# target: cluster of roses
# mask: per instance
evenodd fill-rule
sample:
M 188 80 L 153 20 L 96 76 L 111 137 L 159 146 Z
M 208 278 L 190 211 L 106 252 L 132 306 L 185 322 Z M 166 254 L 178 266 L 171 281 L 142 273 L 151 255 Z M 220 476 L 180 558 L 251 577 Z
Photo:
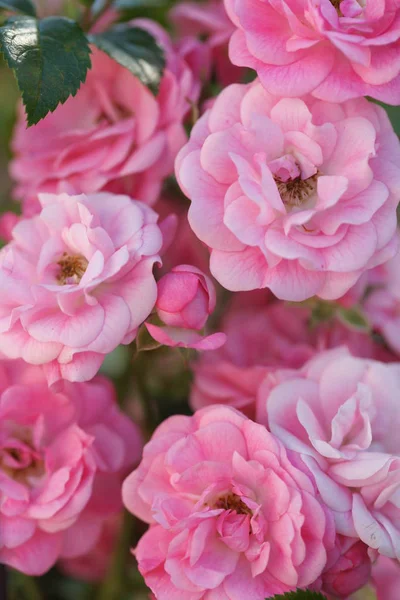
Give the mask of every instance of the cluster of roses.
M 79 93 L 30 130 L 21 111 L 14 135 L 11 171 L 24 216 L 5 215 L 1 222 L 2 235 L 10 240 L 0 253 L 0 546 L 0 561 L 29 574 L 42 574 L 60 559 L 66 569 L 84 572 L 84 563 L 73 560 L 94 551 L 116 522 L 122 506 L 150 525 L 135 550 L 139 570 L 158 600 L 260 600 L 298 588 L 321 590 L 331 598 L 347 598 L 369 583 L 377 589 L 380 600 L 394 600 L 400 580 L 400 334 L 400 274 L 396 209 L 400 199 L 400 145 L 384 109 L 362 96 L 400 104 L 400 5 L 398 0 L 230 0 L 206 4 L 178 4 L 169 15 L 179 35 L 176 43 L 155 23 L 141 18 L 132 24 L 150 30 L 164 50 L 167 63 L 156 97 L 137 78 L 98 50 L 93 50 L 93 67 Z M 192 416 L 173 416 L 159 426 L 141 456 L 143 444 L 139 428 L 119 409 L 111 382 L 97 374 L 106 355 L 120 344 L 131 344 L 144 326 L 158 344 L 208 351 L 193 364 Z M 363 310 L 375 335 L 350 329 L 336 316 L 309 329 L 312 307 L 287 305 L 281 300 L 302 301 L 315 296 L 338 315 L 354 303 Z M 228 291 L 241 292 L 220 306 L 222 332 L 206 334 L 204 328 L 216 305 L 216 291 L 207 271 L 204 246 L 211 250 L 210 273 Z M 187 143 L 185 123 L 212 76 L 226 86 L 216 99 L 208 99 Z M 187 220 L 164 194 L 163 182 L 175 171 L 180 187 L 191 201 Z M 255 69 L 258 77 L 250 84 L 239 83 L 247 68 Z

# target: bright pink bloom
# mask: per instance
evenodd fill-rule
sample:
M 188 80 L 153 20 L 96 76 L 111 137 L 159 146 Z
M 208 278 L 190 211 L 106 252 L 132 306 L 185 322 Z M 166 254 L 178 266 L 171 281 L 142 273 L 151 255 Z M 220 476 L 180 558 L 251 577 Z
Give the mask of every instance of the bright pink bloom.
M 265 86 L 271 93 L 289 96 L 299 96 L 309 93 L 320 99 L 337 102 L 368 95 L 388 103 L 396 105 L 400 103 L 400 6 L 397 0 L 226 0 L 227 10 L 238 29 L 231 39 L 230 56 L 234 64 L 254 68 Z
M 362 542 L 356 539 L 338 536 L 335 550 L 330 554 L 333 558 L 333 564 L 322 574 L 322 590 L 330 596 L 337 598 L 347 598 L 352 594 L 368 584 L 370 578 L 372 565 L 368 552 L 368 547 Z
M 398 402 L 400 391 L 400 368 L 398 364 L 387 365 L 376 361 L 354 358 L 344 348 L 321 353 L 297 371 L 281 370 L 267 376 L 259 391 L 258 406 L 258 419 L 268 424 L 272 432 L 279 437 L 286 447 L 295 452 L 313 473 L 321 496 L 334 513 L 338 533 L 351 537 L 358 537 L 371 548 L 386 556 L 400 559 L 400 443 L 398 432 L 400 425 Z
M 62 378 L 72 381 L 83 381 L 92 378 L 99 368 L 105 355 L 121 343 L 128 344 L 134 339 L 138 328 L 151 312 L 156 301 L 157 289 L 152 270 L 163 241 L 154 211 L 142 203 L 133 201 L 127 196 L 100 193 L 88 196 L 40 195 L 42 212 L 33 218 L 23 220 L 13 229 L 13 239 L 0 253 L 0 279 L 2 289 L 7 291 L 0 301 L 0 351 L 10 358 L 19 357 L 32 364 L 45 364 L 50 384 Z
M 308 476 L 294 467 L 279 441 L 263 427 L 251 421 L 230 407 L 217 406 L 199 411 L 193 417 L 173 416 L 161 425 L 145 448 L 142 463 L 123 483 L 123 501 L 130 511 L 151 525 L 140 541 L 135 551 L 141 573 L 159 600 L 178 598 L 189 600 L 217 599 L 236 600 L 242 599 L 257 600 L 298 587 L 306 587 L 319 577 L 325 565 L 332 534 L 330 515 L 316 498 L 314 488 Z
M 188 265 L 178 265 L 160 279 L 158 283 L 158 293 L 156 305 L 157 313 L 161 320 L 168 326 L 179 327 L 198 330 L 203 328 L 209 316 L 213 312 L 216 302 L 216 295 L 214 286 L 210 278 L 195 267 Z
M 248 85 L 232 85 L 222 92 L 211 109 L 195 124 L 189 143 L 180 151 L 176 163 L 176 173 L 183 190 L 192 202 L 189 212 L 189 221 L 196 235 L 211 248 L 211 272 L 222 285 L 232 291 L 248 290 L 269 287 L 278 298 L 299 301 L 317 295 L 326 299 L 337 299 L 353 286 L 363 272 L 391 258 L 397 250 L 396 225 L 396 208 L 400 191 L 400 145 L 384 110 L 362 98 L 339 105 L 321 102 L 311 98 L 301 99 L 279 98 L 270 95 L 258 82 Z
M 112 386 L 107 380 L 99 377 L 89 383 L 66 384 L 62 394 L 49 391 L 43 369 L 26 365 L 23 361 L 2 361 L 0 367 L 0 561 L 31 575 L 41 574 L 48 570 L 60 556 L 74 556 L 86 552 L 98 539 L 105 519 L 121 509 L 120 481 L 126 470 L 138 461 L 141 449 L 141 440 L 138 428 L 125 416 L 119 412 Z
M 373 584 L 377 594 L 377 600 L 398 600 L 400 587 L 400 566 L 399 562 L 384 557 L 380 557 L 375 565 L 374 564 L 372 575 Z
M 146 29 L 156 36 L 166 52 L 167 66 L 156 98 L 128 69 L 119 65 L 100 50 L 92 49 L 92 67 L 78 93 L 36 125 L 27 129 L 24 115 L 21 109 L 12 144 L 15 156 L 11 164 L 11 175 L 16 181 L 15 197 L 22 201 L 25 214 L 30 215 L 41 210 L 36 195 L 41 192 L 80 194 L 106 190 L 129 195 L 150 204 L 156 201 L 164 178 L 172 174 L 175 156 L 186 140 L 183 119 L 200 92 L 200 85 L 186 63 L 174 49 L 167 35 L 158 25 L 146 20 L 139 20 L 132 23 Z
M 227 14 L 222 0 L 208 0 L 208 2 L 200 4 L 193 2 L 183 2 L 174 6 L 170 12 L 170 19 L 177 28 L 179 34 L 183 41 L 193 36 L 201 36 L 202 39 L 206 38 L 204 43 L 209 50 L 216 73 L 218 81 L 224 86 L 240 81 L 244 71 L 231 63 L 228 54 L 228 46 L 229 40 L 235 29 Z

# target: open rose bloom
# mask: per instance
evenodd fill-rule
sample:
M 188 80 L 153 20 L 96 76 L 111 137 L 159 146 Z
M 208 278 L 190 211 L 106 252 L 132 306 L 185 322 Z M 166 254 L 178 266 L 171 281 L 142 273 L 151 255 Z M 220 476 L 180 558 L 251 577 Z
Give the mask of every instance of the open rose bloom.
M 319 501 L 310 478 L 292 464 L 280 442 L 263 427 L 251 421 L 231 408 L 218 406 L 197 412 L 194 417 L 173 417 L 161 425 L 145 448 L 141 465 L 124 481 L 123 492 L 124 503 L 129 510 L 151 525 L 140 541 L 135 552 L 141 572 L 158 599 L 184 598 L 188 600 L 217 599 L 240 600 L 244 592 L 249 600 L 261 600 L 274 594 L 309 585 L 319 577 L 327 562 L 327 550 L 332 547 L 332 526 L 330 514 Z
M 302 462 L 312 471 L 321 496 L 334 514 L 338 533 L 360 539 L 374 551 L 391 558 L 400 560 L 400 445 L 398 435 L 400 416 L 398 397 L 400 389 L 400 370 L 398 364 L 388 365 L 378 362 L 352 357 L 347 350 L 339 348 L 319 354 L 298 371 L 280 370 L 267 376 L 260 388 L 258 398 L 258 419 L 267 424 L 271 431 L 291 450 L 296 452 Z
M 230 55 L 233 64 L 255 68 L 265 87 L 272 93 L 295 96 L 311 93 L 316 97 L 328 101 L 341 102 L 351 98 L 370 96 L 390 104 L 400 104 L 400 5 L 396 0 L 226 0 L 226 9 L 237 29 L 231 40 Z
M 397 249 L 396 226 L 396 209 L 400 187 L 400 145 L 383 110 L 363 99 L 336 105 L 311 99 L 292 99 L 273 96 L 257 83 L 246 86 L 234 85 L 226 88 L 193 129 L 189 142 L 177 157 L 176 172 L 182 188 L 191 201 L 189 220 L 194 231 L 211 249 L 211 272 L 222 285 L 231 291 L 248 290 L 267 287 L 279 298 L 298 301 L 317 295 L 326 299 L 337 299 L 352 287 L 364 271 L 392 257 Z
M 53 383 L 61 379 L 84 382 L 95 375 L 105 356 L 121 343 L 129 343 L 134 339 L 139 326 L 152 311 L 157 295 L 157 287 L 152 271 L 162 244 L 161 232 L 156 223 L 158 217 L 150 208 L 125 196 L 101 193 L 89 196 L 41 195 L 42 212 L 37 216 L 23 220 L 13 229 L 13 239 L 2 251 L 0 259 L 0 279 L 7 292 L 0 302 L 1 325 L 0 350 L 10 358 L 23 358 L 28 364 L 45 364 L 49 382 Z
M 27 365 L 21 361 L 4 361 L 0 363 L 0 553 L 1 561 L 28 574 L 37 575 L 44 573 L 61 557 L 71 558 L 85 553 L 96 544 L 106 520 L 121 511 L 120 481 L 127 469 L 138 461 L 141 448 L 141 436 L 136 426 L 124 415 L 118 411 L 112 387 L 105 379 L 99 378 L 90 383 L 68 384 L 63 392 L 55 394 L 50 391 L 41 368 Z

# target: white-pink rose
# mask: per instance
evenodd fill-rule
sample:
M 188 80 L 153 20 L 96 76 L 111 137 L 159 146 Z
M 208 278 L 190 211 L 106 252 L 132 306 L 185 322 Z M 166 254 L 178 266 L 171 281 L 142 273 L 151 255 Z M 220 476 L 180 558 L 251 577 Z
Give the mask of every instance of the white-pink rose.
M 40 195 L 42 209 L 39 215 L 21 221 L 13 230 L 13 239 L 0 253 L 0 281 L 4 294 L 0 300 L 0 349 L 8 358 L 22 358 L 28 363 L 46 365 L 48 380 L 52 383 L 62 378 L 74 381 L 83 381 L 92 378 L 99 368 L 105 355 L 121 343 L 128 344 L 134 339 L 138 328 L 153 309 L 157 295 L 157 287 L 152 270 L 162 244 L 162 239 L 155 212 L 144 204 L 133 201 L 127 196 L 100 193 L 88 196 Z
M 347 350 L 341 348 L 321 353 L 297 371 L 281 370 L 268 375 L 259 390 L 258 403 L 258 420 L 267 424 L 273 433 L 312 471 L 322 498 L 334 513 L 338 534 L 359 538 L 372 549 L 385 556 L 400 559 L 400 443 L 398 433 L 400 425 L 399 397 L 400 391 L 400 367 L 397 363 L 388 365 L 380 362 L 352 357 Z
M 248 85 L 231 85 L 221 93 L 214 104 L 195 125 L 189 142 L 179 153 L 176 163 L 176 173 L 182 189 L 192 202 L 189 212 L 189 222 L 196 235 L 211 248 L 210 269 L 215 278 L 227 289 L 235 291 L 269 287 L 278 298 L 299 301 L 317 295 L 325 299 L 337 299 L 352 287 L 365 271 L 391 258 L 397 250 L 396 211 L 400 190 L 400 143 L 384 110 L 362 98 L 341 104 L 322 102 L 310 97 L 301 99 L 272 96 L 258 82 Z

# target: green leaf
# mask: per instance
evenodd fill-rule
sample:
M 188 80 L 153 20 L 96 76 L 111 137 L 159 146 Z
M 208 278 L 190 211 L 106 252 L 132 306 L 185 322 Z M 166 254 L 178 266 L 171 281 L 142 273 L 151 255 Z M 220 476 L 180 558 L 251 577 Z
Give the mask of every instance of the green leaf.
M 31 17 L 12 17 L 0 29 L 0 48 L 9 67 L 13 69 L 21 92 L 27 115 L 28 125 L 35 124 L 49 113 L 55 110 L 59 103 L 64 103 L 70 95 L 74 96 L 85 79 L 87 72 L 91 65 L 87 39 L 77 23 L 65 17 L 49 17 L 39 21 Z
M 36 10 L 34 5 L 31 0 L 0 0 L 0 9 L 5 9 L 14 12 L 18 12 L 34 17 L 36 16 Z
M 157 349 L 162 346 L 160 343 L 153 339 L 144 324 L 139 328 L 136 338 L 136 347 L 137 353 L 142 352 L 152 351 Z
M 120 24 L 103 33 L 89 36 L 90 41 L 100 49 L 106 53 L 120 64 L 128 69 L 145 85 L 156 95 L 159 85 L 165 65 L 165 60 L 163 51 L 152 36 L 145 30 L 125 24 Z
M 311 313 L 309 320 L 309 327 L 312 329 L 316 327 L 322 323 L 329 321 L 335 316 L 336 310 L 336 305 L 330 302 L 318 299 L 313 299 L 313 303 Z
M 338 307 L 337 311 L 337 315 L 340 320 L 346 325 L 350 327 L 359 331 L 369 332 L 371 328 L 369 323 L 366 317 L 363 313 L 361 307 L 352 307 L 350 308 Z
M 283 595 L 277 595 L 273 597 L 273 600 L 326 600 L 326 597 L 320 593 L 309 590 L 298 590 L 294 592 L 289 592 Z

